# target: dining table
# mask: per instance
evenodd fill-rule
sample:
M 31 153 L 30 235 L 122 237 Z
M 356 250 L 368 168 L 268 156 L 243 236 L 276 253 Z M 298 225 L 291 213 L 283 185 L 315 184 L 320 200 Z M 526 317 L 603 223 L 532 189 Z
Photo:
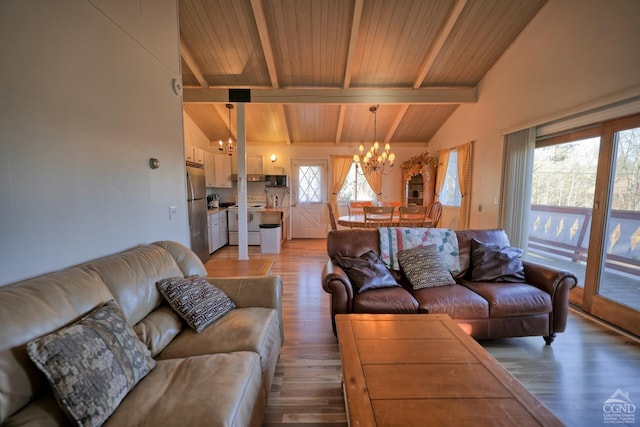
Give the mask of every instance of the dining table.
M 338 225 L 354 228 L 361 228 L 366 227 L 365 223 L 364 214 L 355 214 L 353 215 L 346 215 L 338 217 L 337 221 Z M 399 215 L 394 213 L 390 227 L 399 227 Z M 430 217 L 426 217 L 424 222 L 424 226 L 429 227 L 432 221 Z

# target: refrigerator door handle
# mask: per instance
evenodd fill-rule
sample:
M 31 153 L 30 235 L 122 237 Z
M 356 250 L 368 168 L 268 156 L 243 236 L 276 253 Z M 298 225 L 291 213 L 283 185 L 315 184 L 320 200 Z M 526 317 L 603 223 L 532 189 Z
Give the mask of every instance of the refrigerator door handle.
M 187 175 L 187 183 L 190 194 L 190 200 L 194 200 L 194 193 L 193 184 L 191 178 L 191 177 L 188 172 Z

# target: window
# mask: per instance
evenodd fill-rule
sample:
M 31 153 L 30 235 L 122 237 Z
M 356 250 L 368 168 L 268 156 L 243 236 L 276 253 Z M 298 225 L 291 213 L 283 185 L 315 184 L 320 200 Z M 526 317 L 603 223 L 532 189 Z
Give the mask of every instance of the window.
M 351 201 L 371 201 L 375 200 L 375 194 L 366 180 L 367 179 L 356 170 L 356 163 L 352 163 L 351 167 L 342 188 L 337 196 L 337 201 L 345 203 Z
M 445 179 L 443 187 L 439 196 L 439 201 L 445 206 L 450 206 L 459 207 L 461 204 L 461 197 L 460 186 L 458 178 L 458 171 L 457 150 L 451 150 L 449 156 Z

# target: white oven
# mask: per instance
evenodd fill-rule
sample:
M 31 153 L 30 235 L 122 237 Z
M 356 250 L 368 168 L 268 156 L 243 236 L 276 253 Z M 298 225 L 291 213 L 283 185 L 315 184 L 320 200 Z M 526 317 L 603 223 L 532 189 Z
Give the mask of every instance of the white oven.
M 260 245 L 261 241 L 260 236 L 261 212 L 266 206 L 266 196 L 248 196 L 247 228 L 248 230 L 248 245 Z M 238 245 L 238 210 L 237 206 L 231 206 L 228 210 L 229 242 L 229 245 Z

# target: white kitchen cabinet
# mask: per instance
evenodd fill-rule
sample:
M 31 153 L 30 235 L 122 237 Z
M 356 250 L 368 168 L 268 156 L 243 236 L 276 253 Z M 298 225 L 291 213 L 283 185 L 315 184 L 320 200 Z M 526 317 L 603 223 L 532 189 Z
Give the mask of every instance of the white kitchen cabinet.
M 204 156 L 205 160 L 204 167 L 205 165 L 205 183 L 206 187 L 215 187 L 215 159 L 216 155 L 210 152 L 206 152 Z
M 246 173 L 251 175 L 256 174 L 263 174 L 263 158 L 260 154 L 255 156 L 247 156 L 247 168 Z
M 214 214 L 209 214 L 207 215 L 208 235 L 208 241 L 209 253 L 211 253 L 215 251 L 213 248 L 213 244 L 212 225 L 211 227 L 212 221 L 212 215 Z
M 206 187 L 223 188 L 232 188 L 231 173 L 231 158 L 228 156 L 205 152 L 204 156 L 205 158 L 205 183 Z
M 210 253 L 214 252 L 229 243 L 228 242 L 227 211 L 216 211 L 208 214 L 209 232 L 209 249 Z
M 219 241 L 220 247 L 224 246 L 228 244 L 228 213 L 226 210 L 219 212 L 219 236 L 220 240 Z
M 213 155 L 214 159 L 214 183 L 213 187 L 222 188 L 232 188 L 231 173 L 231 157 L 224 155 Z
M 204 164 L 204 150 L 198 147 L 193 146 L 189 144 L 185 143 L 185 161 L 200 164 Z
M 202 149 L 198 147 L 194 147 L 194 158 L 195 158 L 194 162 L 198 164 L 204 164 L 204 155 L 205 151 Z

